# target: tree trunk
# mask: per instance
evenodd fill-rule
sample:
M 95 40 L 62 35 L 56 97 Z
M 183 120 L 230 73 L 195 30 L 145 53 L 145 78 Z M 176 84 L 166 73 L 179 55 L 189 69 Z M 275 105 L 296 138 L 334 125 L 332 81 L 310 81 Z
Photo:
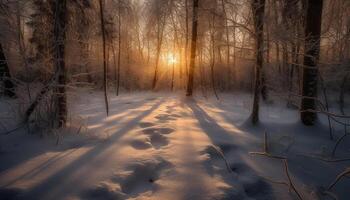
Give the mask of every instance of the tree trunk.
M 192 29 L 192 30 L 191 49 L 189 74 L 188 78 L 187 91 L 186 96 L 192 96 L 193 91 L 194 73 L 195 65 L 195 61 L 197 45 L 197 38 L 198 14 L 198 10 L 199 0 L 193 0 L 193 10 Z
M 227 83 L 228 87 L 226 88 L 230 88 L 231 87 L 232 79 L 232 72 L 230 64 L 230 45 L 229 32 L 227 16 L 225 4 L 224 0 L 221 0 L 221 1 L 223 12 L 225 19 L 225 27 L 226 45 L 226 52 L 227 50 L 226 59 L 226 63 L 228 71 L 227 78 Z
M 102 0 L 99 0 L 100 12 L 100 16 L 101 28 L 102 36 L 103 54 L 103 70 L 104 68 L 103 80 L 104 94 L 105 104 L 107 116 L 108 116 L 109 112 L 108 98 L 107 85 L 107 68 L 106 51 L 106 39 L 105 30 L 104 13 L 103 4 Z
M 5 54 L 2 47 L 2 45 L 0 42 L 0 80 L 2 81 L 4 90 L 4 95 L 12 98 L 16 96 L 15 91 L 14 93 L 15 86 L 11 79 L 11 77 L 8 65 Z
M 188 2 L 190 0 L 185 0 L 185 27 L 186 25 L 185 30 L 185 73 L 187 77 L 189 72 L 188 67 L 188 49 L 189 33 L 189 21 Z
M 55 67 L 57 71 L 58 75 L 58 79 L 57 84 L 58 84 L 56 97 L 58 106 L 58 123 L 59 127 L 65 126 L 67 119 L 67 111 L 66 88 L 66 79 L 65 72 L 66 74 L 65 61 L 65 44 L 66 36 L 67 14 L 67 0 L 56 0 L 55 18 L 54 37 L 55 44 L 54 49 L 54 57 Z
M 316 110 L 315 99 L 312 98 L 317 97 L 317 90 L 318 68 L 318 63 L 320 51 L 320 40 L 321 30 L 322 16 L 323 0 L 309 0 L 308 3 L 306 22 L 305 37 L 306 35 L 305 46 L 304 66 L 303 71 L 303 81 L 302 96 L 308 98 L 302 98 L 301 107 L 301 121 L 306 125 L 312 125 L 315 123 L 317 116 L 315 112 L 307 111 L 310 110 Z
M 18 0 L 16 3 L 16 11 L 17 31 L 17 39 L 19 50 L 27 75 L 28 78 L 30 74 L 30 72 L 26 55 L 24 40 L 23 31 L 22 31 L 21 12 L 21 8 L 20 3 Z M 26 87 L 28 95 L 29 101 L 31 101 L 31 98 L 30 85 L 27 79 L 26 83 Z
M 158 39 L 156 58 L 156 62 L 152 87 L 153 91 L 156 87 L 156 86 L 158 79 L 158 73 L 159 63 L 162 46 L 163 38 L 163 34 L 165 22 L 165 16 L 159 16 L 158 17 L 158 23 L 157 28 L 158 26 L 157 35 L 157 41 Z M 161 17 L 162 18 L 163 17 L 163 21 L 162 21 Z
M 214 68 L 215 66 L 216 61 L 215 52 L 215 26 L 214 28 L 215 22 L 215 14 L 212 14 L 212 22 L 209 21 L 209 26 L 211 30 L 211 34 L 210 32 L 211 38 L 211 63 L 210 67 L 211 73 L 211 80 L 212 88 L 216 98 L 219 99 L 216 89 Z
M 118 9 L 118 63 L 116 73 L 117 71 L 116 80 L 116 93 L 117 97 L 119 95 L 120 81 L 120 76 L 121 60 L 121 22 L 121 7 L 120 3 L 121 4 L 120 0 L 119 0 Z
M 265 0 L 253 0 L 252 5 L 253 16 L 254 20 L 254 24 L 256 35 L 256 56 L 255 77 L 255 83 L 254 94 L 253 109 L 252 113 L 251 118 L 253 124 L 257 124 L 259 120 L 259 104 L 261 88 L 261 72 L 263 69 L 263 59 L 264 53 L 263 49 L 264 35 L 263 33 L 264 29 L 264 20 L 265 4 Z

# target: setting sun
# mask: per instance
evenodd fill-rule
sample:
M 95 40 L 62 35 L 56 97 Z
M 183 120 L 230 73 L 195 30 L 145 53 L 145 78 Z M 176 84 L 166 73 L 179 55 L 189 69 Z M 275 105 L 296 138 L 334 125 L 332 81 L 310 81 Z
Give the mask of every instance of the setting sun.
M 167 63 L 170 64 L 176 64 L 177 62 L 176 56 L 173 54 L 168 54 L 166 58 Z

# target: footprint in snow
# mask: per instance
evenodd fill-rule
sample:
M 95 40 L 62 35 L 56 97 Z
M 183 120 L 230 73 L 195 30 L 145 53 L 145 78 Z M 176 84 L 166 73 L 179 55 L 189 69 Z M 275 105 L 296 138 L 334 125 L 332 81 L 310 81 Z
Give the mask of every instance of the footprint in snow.
M 150 127 L 155 126 L 155 124 L 151 122 L 140 122 L 139 125 L 141 128 L 146 128 Z
M 130 145 L 134 148 L 139 150 L 143 150 L 151 148 L 159 149 L 169 144 L 169 139 L 164 135 L 167 135 L 176 130 L 173 130 L 175 129 L 162 127 L 163 128 L 147 128 L 142 130 L 142 133 L 148 137 L 146 138 L 135 139 L 130 142 Z
M 159 186 L 157 182 L 162 176 L 170 173 L 173 165 L 169 162 L 160 157 L 155 159 L 142 161 L 138 162 L 127 167 L 128 168 L 124 171 L 116 174 L 110 179 L 99 184 L 95 187 L 87 190 L 81 194 L 82 199 L 95 200 L 119 200 L 131 198 L 136 198 L 147 195 L 151 195 L 158 190 Z
M 177 119 L 172 116 L 173 115 L 166 114 L 159 114 L 161 115 L 157 115 L 155 118 L 159 120 L 160 122 L 164 122 L 173 121 Z
M 175 131 L 175 130 L 171 128 L 162 127 L 160 128 L 148 128 L 143 130 L 143 133 L 149 135 L 157 134 L 161 134 L 166 135 L 171 133 Z
M 143 150 L 147 149 L 152 148 L 152 144 L 148 141 L 146 140 L 142 140 L 134 139 L 136 140 L 131 141 L 130 145 L 134 148 L 138 150 Z
M 158 158 L 154 160 L 148 160 L 137 163 L 132 165 L 128 167 L 128 171 L 124 172 L 120 174 L 116 174 L 112 179 L 112 182 L 119 183 L 121 191 L 126 194 L 135 197 L 140 194 L 151 191 L 152 193 L 156 190 L 158 186 L 156 182 L 160 177 L 163 174 L 169 171 L 172 165 L 171 163 L 167 161 L 162 158 Z
M 163 147 L 163 146 L 167 146 L 169 144 L 169 140 L 165 136 L 157 134 L 155 134 L 150 136 L 150 142 L 155 149 L 159 149 Z
M 145 134 L 149 136 L 149 138 L 150 142 L 155 149 L 159 149 L 163 147 L 163 146 L 167 146 L 169 143 L 169 139 L 163 135 L 167 135 L 175 131 L 175 130 L 171 128 L 167 128 L 163 127 L 164 128 L 149 128 L 145 129 L 142 131 L 144 135 Z

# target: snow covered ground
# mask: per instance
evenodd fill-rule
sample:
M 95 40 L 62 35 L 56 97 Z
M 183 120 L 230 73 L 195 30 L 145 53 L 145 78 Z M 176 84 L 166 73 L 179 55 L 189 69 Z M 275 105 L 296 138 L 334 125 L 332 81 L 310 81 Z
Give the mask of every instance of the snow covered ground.
M 244 94 L 222 94 L 219 101 L 213 98 L 206 99 L 202 97 L 186 98 L 181 94 L 139 92 L 134 94 L 125 94 L 119 97 L 110 96 L 110 115 L 106 118 L 102 92 L 80 92 L 70 96 L 70 127 L 50 135 L 60 135 L 59 139 L 53 136 L 40 137 L 36 135 L 28 135 L 23 130 L 0 136 L 0 199 L 85 199 L 89 200 L 106 199 L 138 199 L 167 200 L 256 199 L 263 200 L 297 199 L 296 194 L 287 186 L 279 182 L 288 183 L 283 161 L 265 156 L 253 155 L 248 152 L 264 152 L 264 132 L 267 132 L 268 149 L 271 154 L 288 158 L 288 171 L 295 186 L 304 199 L 328 199 L 317 194 L 333 182 L 336 176 L 350 165 L 350 161 L 340 162 L 325 162 L 311 157 L 321 157 L 328 158 L 336 141 L 330 141 L 326 120 L 323 116 L 320 123 L 314 127 L 305 127 L 299 124 L 298 111 L 286 108 L 285 103 L 276 101 L 272 104 L 263 105 L 261 112 L 261 124 L 253 128 L 247 121 L 250 113 L 251 96 Z M 350 179 L 346 176 L 331 190 L 341 199 L 345 200 L 349 198 Z M 2 121 L 5 126 L 12 126 L 16 123 L 10 117 L 12 112 L 3 99 L 0 105 Z M 350 157 L 350 142 L 348 137 L 339 147 L 336 153 L 337 158 Z M 339 138 L 343 133 L 342 127 L 335 127 L 335 135 Z

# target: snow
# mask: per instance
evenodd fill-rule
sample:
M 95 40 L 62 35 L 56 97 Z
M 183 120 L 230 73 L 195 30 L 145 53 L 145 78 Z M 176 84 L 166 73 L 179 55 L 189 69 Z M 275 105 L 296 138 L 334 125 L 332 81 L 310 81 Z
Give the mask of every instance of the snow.
M 328 129 L 325 117 L 321 117 L 320 123 L 313 127 L 305 127 L 298 122 L 298 110 L 286 109 L 285 102 L 276 100 L 272 103 L 262 105 L 260 125 L 253 127 L 248 121 L 252 96 L 243 93 L 221 94 L 219 100 L 197 96 L 193 98 L 186 98 L 183 94 L 142 92 L 118 96 L 110 95 L 110 115 L 106 117 L 102 92 L 94 92 L 81 91 L 69 94 L 70 109 L 69 126 L 52 134 L 46 134 L 42 137 L 27 134 L 24 128 L 11 134 L 0 136 L 0 199 L 140 199 L 144 200 L 213 199 L 297 199 L 296 195 L 287 186 L 271 182 L 276 181 L 288 182 L 282 160 L 249 154 L 249 152 L 263 152 L 265 130 L 268 137 L 268 145 L 270 154 L 287 157 L 289 170 L 294 184 L 305 199 L 319 199 L 316 192 L 326 187 L 349 165 L 350 161 L 332 163 L 320 161 L 311 156 L 328 157 L 335 143 L 328 138 Z M 350 182 L 349 178 L 343 178 L 332 191 L 338 195 L 339 199 L 348 199 Z M 342 158 L 350 157 L 349 140 L 345 139 L 337 151 L 337 157 Z M 1 117 L 9 116 L 8 100 L 0 100 Z M 343 128 L 335 126 L 334 132 L 338 139 L 343 133 Z M 9 127 L 13 127 L 14 123 L 2 121 Z M 328 199 L 322 195 L 321 199 Z

